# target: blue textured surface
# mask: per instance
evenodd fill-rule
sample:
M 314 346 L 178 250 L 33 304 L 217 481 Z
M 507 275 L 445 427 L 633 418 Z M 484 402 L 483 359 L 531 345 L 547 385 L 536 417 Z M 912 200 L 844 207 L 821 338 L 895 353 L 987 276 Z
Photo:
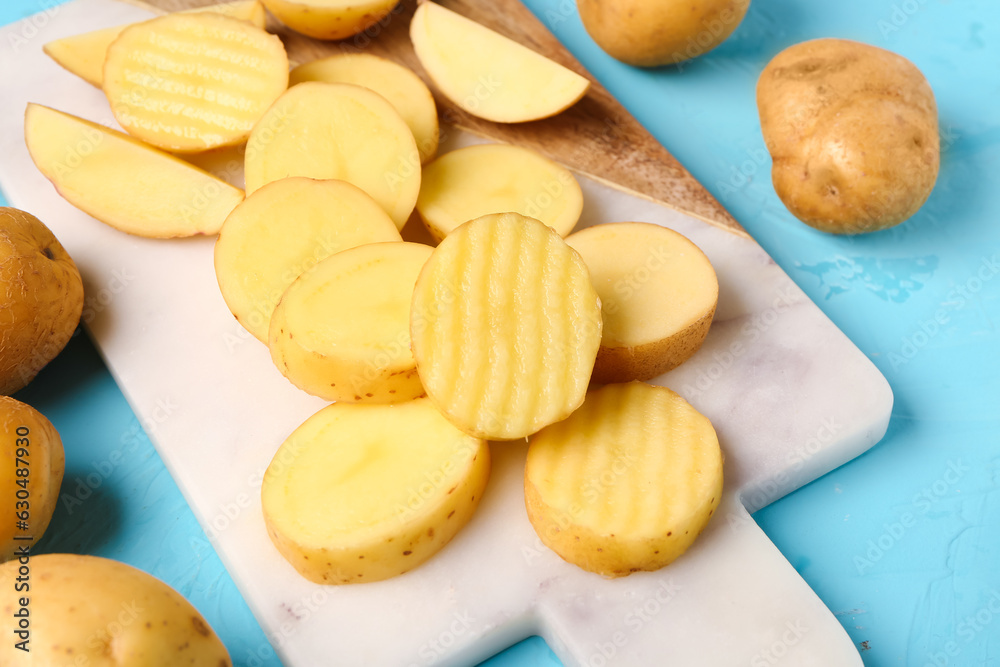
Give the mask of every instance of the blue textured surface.
M 897 397 L 889 433 L 871 452 L 756 514 L 758 522 L 854 637 L 867 665 L 991 665 L 1000 660 L 1000 495 L 996 494 L 1000 448 L 1000 72 L 1000 3 L 995 0 L 754 0 L 745 21 L 725 44 L 707 56 L 683 66 L 641 72 L 605 57 L 582 29 L 572 0 L 525 0 L 572 52 L 734 215 L 887 377 Z M 938 99 L 944 152 L 939 182 L 927 205 L 905 225 L 872 235 L 846 239 L 815 232 L 791 218 L 773 192 L 754 101 L 755 79 L 769 58 L 791 43 L 822 36 L 848 37 L 893 50 L 915 61 L 929 79 Z M 101 554 L 129 562 L 163 578 L 187 595 L 221 634 L 238 665 L 277 665 L 261 632 L 88 340 L 82 335 L 20 396 L 49 416 L 66 439 L 68 459 L 66 493 L 75 494 L 75 480 L 95 473 L 117 448 L 128 454 L 73 513 L 62 505 L 44 542 L 45 549 Z M 558 665 L 537 637 L 486 663 L 490 667 Z M 0 5 L 0 25 L 55 4 L 36 0 L 13 0 Z

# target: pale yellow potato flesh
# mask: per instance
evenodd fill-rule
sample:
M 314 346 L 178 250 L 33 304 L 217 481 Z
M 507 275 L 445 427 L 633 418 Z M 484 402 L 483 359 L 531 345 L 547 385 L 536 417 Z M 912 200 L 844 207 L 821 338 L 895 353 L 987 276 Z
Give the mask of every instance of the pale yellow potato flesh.
M 392 405 L 339 403 L 326 407 L 304 422 L 279 448 L 265 474 L 261 491 L 263 513 L 269 536 L 283 557 L 304 577 L 316 583 L 340 584 L 378 581 L 410 571 L 440 551 L 470 520 L 484 492 L 490 474 L 490 456 L 487 443 L 456 430 L 426 398 Z
M 255 192 L 233 210 L 224 223 L 215 246 L 214 262 L 218 283 L 226 304 L 239 322 L 259 340 L 267 344 L 269 325 L 274 309 L 287 289 L 300 275 L 335 253 L 367 243 L 402 241 L 397 228 L 382 208 L 360 189 L 346 182 L 293 177 L 272 182 Z
M 171 14 L 126 27 L 108 48 L 104 65 L 102 86 L 116 119 L 126 132 L 150 144 L 172 152 L 198 152 L 242 143 L 247 139 L 256 122 L 288 86 L 288 58 L 280 39 L 245 21 L 214 13 L 200 12 Z
M 434 83 L 445 96 L 468 113 L 490 121 L 510 123 L 531 121 L 552 116 L 573 105 L 586 94 L 590 84 L 588 79 L 526 47 L 484 26 L 432 2 L 424 2 L 418 6 L 411 23 L 410 35 L 417 57 Z
M 400 0 L 263 0 L 268 10 L 285 25 L 299 33 L 321 40 L 337 40 L 344 39 L 375 25 L 393 11 Z
M 15 586 L 20 564 L 15 560 L 0 566 L 0 584 L 4 591 L 0 611 L 8 620 L 22 608 L 18 594 L 28 598 L 27 608 L 30 615 L 30 658 L 15 646 L 15 634 L 0 644 L 0 665 L 15 665 L 113 667 L 233 667 L 228 652 L 220 639 L 193 605 L 171 587 L 147 573 L 120 562 L 92 556 L 71 554 L 41 554 L 30 558 L 30 592 L 16 593 Z
M 307 392 L 330 401 L 392 403 L 411 400 L 424 394 L 410 348 L 409 319 L 413 289 L 421 269 L 431 254 L 432 247 L 421 244 L 396 242 L 363 245 L 333 254 L 299 277 L 285 292 L 271 318 L 269 344 L 272 359 L 280 371 L 295 385 Z
M 706 526 L 719 503 L 723 486 L 723 457 L 711 422 L 670 389 L 638 383 L 608 385 L 589 393 L 582 407 L 566 420 L 546 428 L 531 437 L 525 471 L 525 500 L 528 516 L 541 541 L 563 559 L 583 569 L 609 577 L 624 576 L 636 571 L 661 569 L 684 553 Z
M 413 135 L 400 115 L 384 98 L 368 89 L 349 84 L 306 82 L 294 86 L 281 96 L 256 125 L 248 142 L 245 163 L 246 190 L 248 195 L 269 182 L 291 176 L 344 180 L 357 186 L 379 203 L 401 230 L 413 210 L 420 187 L 420 158 Z
M 216 234 L 229 214 L 243 198 L 242 191 L 172 155 L 156 149 L 128 135 L 41 105 L 29 104 L 25 116 L 25 139 L 30 154 L 35 164 L 67 201 L 97 219 L 122 231 L 140 236 L 165 238 Z
M 698 351 L 708 333 L 716 308 L 719 289 L 716 274 L 709 260 L 695 244 L 677 232 L 654 224 L 637 222 L 598 224 L 573 234 L 565 241 L 579 253 L 587 265 L 594 285 L 601 299 L 604 325 L 602 339 L 592 379 L 599 384 L 651 379 L 678 366 Z
M 81 276 L 74 261 L 49 229 L 36 217 L 14 208 L 0 207 L 0 282 L 4 287 L 0 297 L 0 388 L 0 394 L 8 395 L 20 390 L 32 380 L 40 370 L 59 354 L 72 337 L 80 320 L 84 301 L 84 292 Z
M 484 216 L 459 227 L 442 241 L 424 267 L 415 287 L 411 312 L 412 349 L 422 384 L 433 402 L 458 428 L 474 436 L 497 440 L 512 440 L 524 437 L 568 416 L 583 402 L 601 337 L 600 303 L 582 259 L 551 227 L 515 213 Z
M 0 523 L 0 563 L 16 557 L 22 548 L 32 549 L 46 531 L 57 503 L 65 468 L 64 448 L 58 432 L 47 418 L 29 405 L 7 396 L 0 396 L 0 509 L 10 520 Z M 25 521 L 25 528 L 21 529 L 16 525 L 19 520 Z M 25 474 L 18 475 L 19 470 Z
M 354 84 L 367 88 L 383 96 L 399 113 L 413 134 L 423 163 L 432 159 L 436 153 L 439 139 L 439 126 L 436 106 L 431 92 L 420 78 L 409 69 L 392 61 L 366 53 L 346 53 L 331 56 L 300 65 L 290 72 L 289 86 L 308 81 Z
M 108 47 L 114 42 L 124 29 L 134 24 L 127 24 L 97 30 L 52 41 L 43 45 L 43 51 L 65 69 L 99 88 L 102 86 L 104 64 Z M 266 11 L 259 0 L 237 0 L 230 2 L 187 10 L 180 13 L 189 13 L 202 11 L 216 13 L 247 21 L 262 29 L 266 26 Z
M 458 226 L 470 220 L 492 213 L 515 212 L 541 221 L 564 237 L 570 233 L 579 219 L 584 204 L 580 186 L 570 171 L 530 149 L 505 144 L 484 144 L 459 149 L 443 155 L 424 168 L 420 193 L 416 206 L 421 219 L 434 239 L 439 241 Z

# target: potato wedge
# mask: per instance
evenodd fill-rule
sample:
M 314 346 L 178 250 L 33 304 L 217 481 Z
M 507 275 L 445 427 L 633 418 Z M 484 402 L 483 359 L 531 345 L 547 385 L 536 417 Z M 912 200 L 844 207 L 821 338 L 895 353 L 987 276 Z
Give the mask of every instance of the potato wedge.
M 551 227 L 563 237 L 569 234 L 579 219 L 583 205 L 583 195 L 578 183 L 570 171 L 530 149 L 504 144 L 484 144 L 459 149 L 443 155 L 424 168 L 416 209 L 432 237 L 439 241 L 458 226 L 470 220 L 493 213 L 514 212 L 536 219 Z
M 198 152 L 242 143 L 247 139 L 255 123 L 288 86 L 288 59 L 280 39 L 244 21 L 214 13 L 200 12 L 171 14 L 126 27 L 108 48 L 104 65 L 102 86 L 116 119 L 126 132 L 150 144 L 172 152 Z
M 368 243 L 401 241 L 400 234 L 387 214 L 363 191 L 346 182 L 293 177 L 273 182 L 258 190 L 233 210 L 224 223 L 215 246 L 214 263 L 219 286 L 227 305 L 238 321 L 259 340 L 267 344 L 269 324 L 275 307 L 288 287 L 302 274 L 326 258 L 345 249 Z
M 319 40 L 337 40 L 344 39 L 360 32 L 376 24 L 390 13 L 400 0 L 263 0 L 268 10 L 284 24 L 295 31 Z
M 429 397 L 457 428 L 477 437 L 499 440 L 519 439 L 566 417 L 583 402 L 601 337 L 600 303 L 582 259 L 552 228 L 514 212 L 481 217 L 456 228 L 435 250 L 422 271 L 414 291 L 411 312 L 412 347 L 419 375 Z
M 178 592 L 149 574 L 120 562 L 92 556 L 69 554 L 43 554 L 30 559 L 30 593 L 24 592 L 26 603 L 14 592 L 21 565 L 16 559 L 0 566 L 0 584 L 4 592 L 2 614 L 9 619 L 22 610 L 29 615 L 28 654 L 16 647 L 16 632 L 0 645 L 0 665 L 11 665 L 115 667 L 121 665 L 131 667 L 231 667 L 232 663 L 224 645 L 199 612 Z
M 280 553 L 302 576 L 316 583 L 339 584 L 378 581 L 410 571 L 442 549 L 471 518 L 484 492 L 490 471 L 490 455 L 486 442 L 458 432 L 426 398 L 392 405 L 358 404 L 336 404 L 326 407 L 304 422 L 279 448 L 265 474 L 261 492 L 264 518 L 270 537 Z
M 680 365 L 699 349 L 708 333 L 716 308 L 719 289 L 716 274 L 709 260 L 696 245 L 675 231 L 651 223 L 623 222 L 597 225 L 572 234 L 565 241 L 580 254 L 589 269 L 592 281 L 602 301 L 603 333 L 592 380 L 599 384 L 651 379 Z
M 330 401 L 348 401 L 390 403 L 411 400 L 424 394 L 410 348 L 409 320 L 412 295 L 419 272 L 431 254 L 432 247 L 414 243 L 375 243 L 344 250 L 323 260 L 292 283 L 282 297 L 271 318 L 269 347 L 274 364 L 292 383 L 307 392 Z
M 432 159 L 436 153 L 439 139 L 439 127 L 436 106 L 431 92 L 417 75 L 405 67 L 387 59 L 365 53 L 347 53 L 331 56 L 300 65 L 291 71 L 289 84 L 294 85 L 308 81 L 354 84 L 367 88 L 381 95 L 391 103 L 413 133 L 420 155 L 421 162 L 425 163 Z
M 29 104 L 25 116 L 25 137 L 28 150 L 35 164 L 67 201 L 97 219 L 119 230 L 140 236 L 166 238 L 217 233 L 227 216 L 243 198 L 242 191 L 170 154 L 160 151 L 132 137 L 97 124 L 41 105 Z
M 291 176 L 343 180 L 358 186 L 379 203 L 401 230 L 414 208 L 420 185 L 420 158 L 413 135 L 399 114 L 384 98 L 370 90 L 355 85 L 307 82 L 292 87 L 272 106 L 256 125 L 248 143 L 245 161 L 246 190 L 249 195 L 268 182 Z
M 582 407 L 564 421 L 545 428 L 530 439 L 525 472 L 525 503 L 530 521 L 542 542 L 564 559 L 586 570 L 614 578 L 641 570 L 657 570 L 681 556 L 703 530 L 720 502 L 723 483 L 723 457 L 711 422 L 671 390 L 637 382 L 605 386 L 589 393 Z
M 103 77 L 103 69 L 108 47 L 114 42 L 124 29 L 134 24 L 125 24 L 59 39 L 46 43 L 43 47 L 44 52 L 66 70 L 82 78 L 98 88 L 102 87 Z M 264 7 L 259 0 L 238 0 L 189 10 L 180 13 L 190 13 L 202 11 L 216 13 L 247 21 L 262 29 L 266 26 L 266 13 Z
M 449 99 L 468 113 L 487 120 L 509 123 L 524 122 L 553 116 L 573 105 L 586 94 L 590 84 L 588 79 L 504 36 L 433 2 L 419 4 L 412 20 L 410 34 L 417 57 L 438 89 Z

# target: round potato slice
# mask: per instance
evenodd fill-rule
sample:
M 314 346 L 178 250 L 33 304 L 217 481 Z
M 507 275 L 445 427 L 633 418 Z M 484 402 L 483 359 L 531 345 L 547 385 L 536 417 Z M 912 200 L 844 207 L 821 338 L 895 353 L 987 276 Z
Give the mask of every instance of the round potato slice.
M 464 148 L 447 153 L 425 167 L 416 208 L 423 222 L 434 238 L 439 241 L 464 222 L 492 213 L 515 212 L 538 220 L 553 228 L 563 237 L 569 234 L 579 219 L 584 204 L 580 186 L 570 171 L 529 149 L 504 144 L 486 144 Z
M 327 40 L 335 40 L 344 39 L 360 32 L 376 24 L 393 10 L 399 0 L 263 0 L 264 4 L 272 14 L 291 29 L 316 39 Z
M 584 399 L 601 336 L 600 302 L 582 260 L 551 227 L 516 213 L 488 215 L 462 225 L 441 242 L 423 268 L 414 291 L 411 312 L 412 347 L 419 375 L 429 397 L 457 427 L 472 435 L 497 440 L 519 439 L 568 416 Z
M 487 442 L 465 435 L 453 427 L 426 398 L 390 405 L 339 403 L 326 407 L 304 422 L 280 447 L 265 474 L 261 491 L 263 512 L 269 535 L 279 551 L 303 577 L 318 583 L 337 584 L 377 581 L 401 574 L 422 564 L 446 545 L 471 518 L 484 492 L 491 468 Z
M 344 180 L 361 188 L 381 206 L 401 230 L 413 210 L 419 190 L 421 173 L 419 155 L 413 135 L 400 115 L 381 95 L 359 86 L 318 82 L 306 82 L 294 86 L 281 96 L 256 125 L 248 142 L 245 163 L 246 193 L 250 194 L 269 182 L 291 176 Z
M 0 643 L 0 665 L 86 665 L 93 667 L 175 667 L 182 665 L 193 667 L 231 667 L 232 662 L 222 642 L 198 611 L 179 593 L 158 579 L 129 565 L 99 557 L 68 554 L 44 554 L 20 561 L 14 560 L 0 566 L 0 585 L 4 590 L 2 614 L 7 619 L 16 619 L 9 625 L 17 627 L 17 615 L 23 612 L 28 628 L 23 636 L 9 630 L 7 640 Z M 15 593 L 20 567 L 30 570 L 30 592 Z M 24 639 L 31 656 L 28 660 L 15 643 Z
M 424 394 L 410 349 L 409 318 L 413 289 L 421 269 L 431 254 L 432 247 L 420 244 L 399 242 L 362 245 L 332 255 L 301 276 L 287 289 L 271 318 L 269 344 L 272 359 L 280 371 L 295 385 L 309 393 L 331 401 L 359 401 L 389 403 L 411 400 Z
M 682 555 L 704 528 L 720 502 L 723 483 L 723 457 L 712 424 L 672 390 L 637 382 L 607 386 L 589 393 L 582 407 L 567 419 L 544 429 L 530 439 L 525 472 L 525 501 L 529 519 L 542 542 L 567 561 L 583 569 L 611 577 L 623 576 L 635 571 L 660 569 Z
M 272 182 L 261 188 L 234 209 L 225 222 L 215 246 L 214 262 L 219 286 L 227 305 L 238 321 L 258 339 L 266 344 L 272 313 L 289 285 L 299 276 L 327 257 L 343 250 L 367 243 L 402 241 L 398 229 L 382 208 L 360 189 L 346 182 L 293 177 Z
M 592 281 L 602 301 L 603 335 L 593 374 L 593 381 L 600 384 L 650 379 L 671 370 L 691 357 L 702 345 L 714 316 L 719 291 L 717 278 L 711 263 L 701 250 L 684 236 L 672 230 L 651 223 L 624 222 L 596 225 L 571 235 L 565 241 L 580 254 L 589 268 Z
M 370 89 L 386 98 L 400 114 L 414 135 L 420 155 L 421 162 L 425 163 L 434 157 L 437 150 L 439 138 L 439 128 L 437 112 L 433 97 L 426 85 L 415 73 L 403 66 L 384 58 L 365 53 L 346 53 L 327 57 L 301 65 L 293 69 L 290 74 L 290 85 L 311 81 L 354 84 Z
M 150 144 L 174 152 L 196 152 L 243 143 L 247 139 L 256 122 L 288 86 L 288 58 L 280 39 L 243 20 L 215 13 L 202 12 L 171 14 L 126 27 L 108 48 L 104 64 L 102 85 L 116 119 L 129 134 Z

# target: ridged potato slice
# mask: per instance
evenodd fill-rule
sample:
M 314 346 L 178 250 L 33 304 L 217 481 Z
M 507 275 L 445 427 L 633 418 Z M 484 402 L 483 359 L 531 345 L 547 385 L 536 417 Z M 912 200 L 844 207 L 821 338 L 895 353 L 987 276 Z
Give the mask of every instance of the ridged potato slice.
M 127 24 L 98 30 L 55 40 L 43 45 L 43 51 L 66 70 L 82 78 L 98 88 L 102 87 L 104 64 L 108 47 L 114 42 L 124 29 L 134 24 Z M 180 13 L 211 12 L 250 22 L 262 30 L 265 26 L 266 13 L 263 5 L 257 0 L 238 0 L 189 10 Z
M 400 0 L 264 0 L 265 5 L 272 14 L 291 29 L 316 39 L 327 40 L 337 40 L 344 39 L 375 25 L 392 11 Z
M 415 287 L 411 312 L 412 347 L 419 375 L 429 397 L 459 429 L 476 436 L 504 441 L 521 438 L 570 415 L 584 400 L 601 336 L 600 303 L 583 261 L 550 226 L 515 213 L 488 215 L 462 225 L 442 241 L 424 267 Z
M 529 519 L 542 542 L 562 558 L 584 569 L 613 578 L 641 570 L 657 570 L 681 556 L 703 530 L 720 502 L 723 483 L 723 459 L 715 431 L 709 421 L 670 389 L 636 382 L 606 386 L 589 393 L 582 407 L 566 420 L 543 429 L 530 439 L 525 472 L 525 502 Z
M 307 82 L 296 85 L 283 94 L 255 126 L 248 143 L 245 164 L 246 188 L 248 195 L 269 182 L 290 176 L 344 180 L 358 186 L 379 203 L 401 230 L 413 210 L 420 187 L 420 159 L 413 135 L 400 115 L 385 98 L 367 89 L 349 84 Z
M 229 309 L 243 326 L 260 341 L 268 343 L 268 329 L 273 311 L 288 287 L 300 275 L 331 255 L 362 244 L 402 240 L 394 223 L 376 202 L 357 187 L 342 181 L 294 177 L 275 181 L 256 191 L 230 213 L 222 227 L 214 250 L 214 264 L 220 289 Z
M 588 267 L 592 281 L 602 301 L 603 335 L 593 374 L 593 381 L 600 384 L 650 379 L 671 370 L 691 357 L 701 346 L 707 334 L 715 312 L 719 289 L 716 274 L 709 260 L 695 244 L 675 231 L 651 223 L 623 222 L 597 225 L 572 234 L 565 242 L 580 253 Z
M 584 204 L 580 186 L 570 171 L 532 150 L 516 146 L 499 144 L 485 144 L 458 149 L 441 156 L 424 168 L 420 193 L 416 206 L 421 219 L 434 238 L 439 241 L 464 222 L 492 213 L 515 212 L 538 220 L 553 228 L 563 237 L 569 234 L 579 219 Z
M 104 65 L 102 86 L 117 121 L 130 134 L 152 145 L 174 152 L 197 152 L 239 144 L 247 139 L 255 123 L 288 86 L 288 59 L 281 40 L 245 21 L 214 13 L 200 12 L 171 14 L 126 27 L 108 48 Z
M 552 116 L 571 106 L 585 95 L 591 83 L 586 78 L 526 47 L 484 26 L 430 1 L 419 4 L 410 26 L 410 35 L 417 57 L 435 84 L 445 96 L 468 113 L 491 121 L 510 123 L 536 120 Z
M 289 82 L 291 86 L 308 81 L 354 84 L 367 88 L 383 96 L 399 113 L 413 133 L 423 164 L 433 158 L 437 150 L 439 138 L 439 126 L 436 106 L 431 92 L 420 78 L 409 69 L 392 61 L 366 53 L 346 53 L 331 56 L 300 65 L 291 71 Z
M 264 518 L 270 537 L 280 553 L 306 578 L 317 583 L 338 584 L 378 581 L 412 570 L 443 548 L 471 518 L 483 494 L 490 473 L 490 457 L 487 442 L 465 435 L 453 427 L 426 398 L 390 405 L 340 403 L 326 407 L 304 422 L 279 448 L 265 474 L 261 492 Z
M 166 238 L 217 233 L 228 215 L 243 199 L 242 191 L 174 156 L 156 149 L 128 135 L 41 105 L 29 104 L 25 116 L 25 141 L 34 163 L 67 201 L 88 214 L 117 229 L 140 236 Z
M 414 399 L 424 394 L 410 349 L 409 318 L 413 289 L 421 269 L 431 254 L 432 248 L 423 244 L 398 242 L 362 245 L 332 255 L 299 277 L 285 292 L 271 318 L 269 344 L 272 359 L 283 375 L 304 391 L 331 401 L 347 401 L 391 403 Z

